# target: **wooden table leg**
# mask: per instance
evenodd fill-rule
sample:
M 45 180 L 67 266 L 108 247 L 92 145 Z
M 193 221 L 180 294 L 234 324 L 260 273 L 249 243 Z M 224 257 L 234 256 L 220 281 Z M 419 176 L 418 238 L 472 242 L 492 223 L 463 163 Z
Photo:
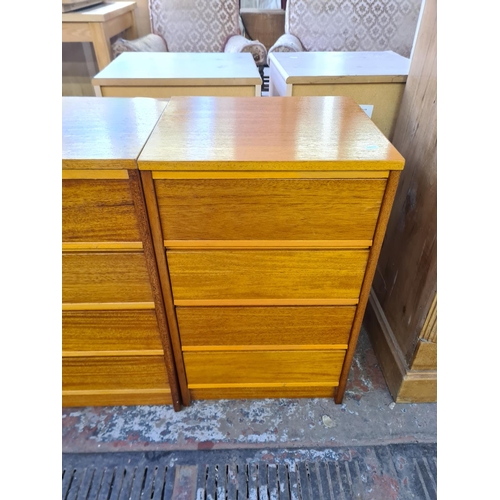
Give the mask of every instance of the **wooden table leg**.
M 132 20 L 132 24 L 125 32 L 125 38 L 129 40 L 134 40 L 138 38 L 137 26 L 136 21 L 135 9 L 130 12 Z
M 100 71 L 110 63 L 112 58 L 111 53 L 111 47 L 110 40 L 106 33 L 105 23 L 89 23 L 90 29 L 92 36 L 93 44 L 96 55 L 98 66 Z

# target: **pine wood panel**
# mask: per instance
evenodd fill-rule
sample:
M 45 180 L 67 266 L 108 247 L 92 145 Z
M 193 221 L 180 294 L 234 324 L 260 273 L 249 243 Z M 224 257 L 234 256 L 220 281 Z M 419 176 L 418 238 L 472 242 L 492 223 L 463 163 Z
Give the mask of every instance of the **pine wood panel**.
M 211 170 L 242 171 L 255 170 L 270 171 L 367 170 L 384 171 L 403 168 L 404 162 L 403 158 L 354 101 L 347 97 L 299 97 L 292 99 L 277 97 L 272 99 L 197 97 L 173 97 L 152 133 L 138 160 L 139 170 Z
M 288 387 L 271 388 L 267 387 L 251 388 L 246 387 L 224 388 L 199 388 L 190 390 L 192 400 L 234 399 L 252 399 L 275 398 L 330 398 L 334 397 L 336 390 L 336 386 L 320 386 L 314 387 L 310 386 L 298 387 Z
M 315 179 L 308 180 L 290 179 L 198 179 L 172 180 L 154 180 L 164 237 L 167 240 L 364 240 L 372 240 L 387 180 Z
M 170 389 L 163 389 L 136 390 L 94 391 L 63 391 L 62 396 L 62 407 L 68 407 L 97 406 L 139 405 L 168 405 L 172 404 L 172 398 Z
M 330 384 L 335 385 L 338 381 L 346 351 L 275 351 L 239 352 L 235 351 L 213 352 L 184 352 L 184 358 L 188 383 L 188 387 L 202 385 L 226 386 L 230 384 L 241 384 L 245 385 L 256 384 L 279 384 L 296 383 L 306 385 L 316 383 Z
M 63 358 L 62 363 L 62 369 L 63 391 L 89 390 L 144 389 L 151 389 L 168 388 L 168 381 L 163 356 L 137 356 L 121 357 L 85 357 Z
M 116 242 L 128 242 L 141 241 L 132 195 L 130 191 L 128 180 L 63 180 L 62 191 L 62 242 L 90 242 L 94 241 L 101 242 L 111 241 Z
M 162 349 L 155 311 L 151 310 L 140 310 L 132 311 L 123 310 L 119 311 L 64 311 L 62 315 L 62 351 L 94 351 L 133 350 L 147 350 Z
M 189 346 L 213 346 L 242 345 L 246 346 L 278 344 L 282 345 L 347 344 L 355 310 L 355 306 L 323 307 L 325 306 L 314 307 L 177 307 L 176 312 L 183 348 Z
M 149 302 L 153 300 L 145 259 L 143 253 L 110 252 L 106 253 L 71 253 L 63 254 L 62 261 L 62 298 L 64 303 L 77 303 L 88 302 L 92 303 L 109 302 Z
M 368 250 L 317 250 L 313 251 L 293 250 L 221 250 L 177 251 L 167 251 L 167 257 L 172 285 L 174 301 L 184 299 L 277 299 L 338 298 L 353 299 L 358 297 L 368 257 Z

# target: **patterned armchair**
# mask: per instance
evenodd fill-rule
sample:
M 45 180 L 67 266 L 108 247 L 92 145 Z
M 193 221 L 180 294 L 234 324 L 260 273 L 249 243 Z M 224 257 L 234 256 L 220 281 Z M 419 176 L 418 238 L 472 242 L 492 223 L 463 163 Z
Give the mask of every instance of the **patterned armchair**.
M 239 11 L 239 0 L 149 0 L 149 5 L 152 33 L 133 41 L 118 39 L 112 46 L 114 58 L 124 51 L 145 52 L 250 52 L 258 65 L 265 64 L 267 52 L 264 45 L 258 41 L 251 41 L 241 35 Z
M 273 52 L 325 51 L 393 51 L 405 57 L 410 57 L 422 0 L 287 0 L 285 16 L 285 32 L 268 51 L 269 55 Z

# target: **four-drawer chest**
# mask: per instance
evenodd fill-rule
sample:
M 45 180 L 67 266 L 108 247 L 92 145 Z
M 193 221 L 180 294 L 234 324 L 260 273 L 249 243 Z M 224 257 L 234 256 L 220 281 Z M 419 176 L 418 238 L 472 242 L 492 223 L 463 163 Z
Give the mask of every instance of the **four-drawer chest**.
M 176 97 L 162 104 L 152 99 L 93 99 L 138 107 L 130 118 L 147 128 L 145 118 L 138 109 L 149 109 L 150 130 L 129 167 L 109 166 L 99 157 L 92 168 L 83 162 L 63 163 L 63 215 L 69 222 L 63 225 L 63 382 L 68 405 L 91 404 L 81 394 L 92 394 L 96 402 L 106 389 L 123 404 L 138 404 L 149 397 L 151 404 L 179 401 L 186 406 L 194 399 L 292 397 L 332 397 L 341 402 L 401 169 L 405 160 L 352 99 L 343 97 L 256 98 Z M 127 124 L 113 115 L 114 133 L 130 146 L 126 133 Z M 90 140 L 86 156 L 98 155 Z M 108 154 L 115 155 L 117 150 L 109 146 Z M 107 398 L 100 404 L 113 404 Z

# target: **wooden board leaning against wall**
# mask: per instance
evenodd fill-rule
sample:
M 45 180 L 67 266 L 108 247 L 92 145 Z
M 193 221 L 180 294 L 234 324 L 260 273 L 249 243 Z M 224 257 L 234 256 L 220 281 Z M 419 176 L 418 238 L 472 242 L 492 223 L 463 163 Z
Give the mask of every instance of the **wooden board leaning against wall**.
M 437 96 L 436 35 L 436 0 L 426 0 L 408 78 L 402 101 L 393 141 L 407 161 L 396 197 L 393 212 L 388 225 L 386 241 L 381 253 L 365 320 L 366 325 L 391 393 L 396 402 L 435 402 L 437 397 L 437 130 L 436 107 Z

